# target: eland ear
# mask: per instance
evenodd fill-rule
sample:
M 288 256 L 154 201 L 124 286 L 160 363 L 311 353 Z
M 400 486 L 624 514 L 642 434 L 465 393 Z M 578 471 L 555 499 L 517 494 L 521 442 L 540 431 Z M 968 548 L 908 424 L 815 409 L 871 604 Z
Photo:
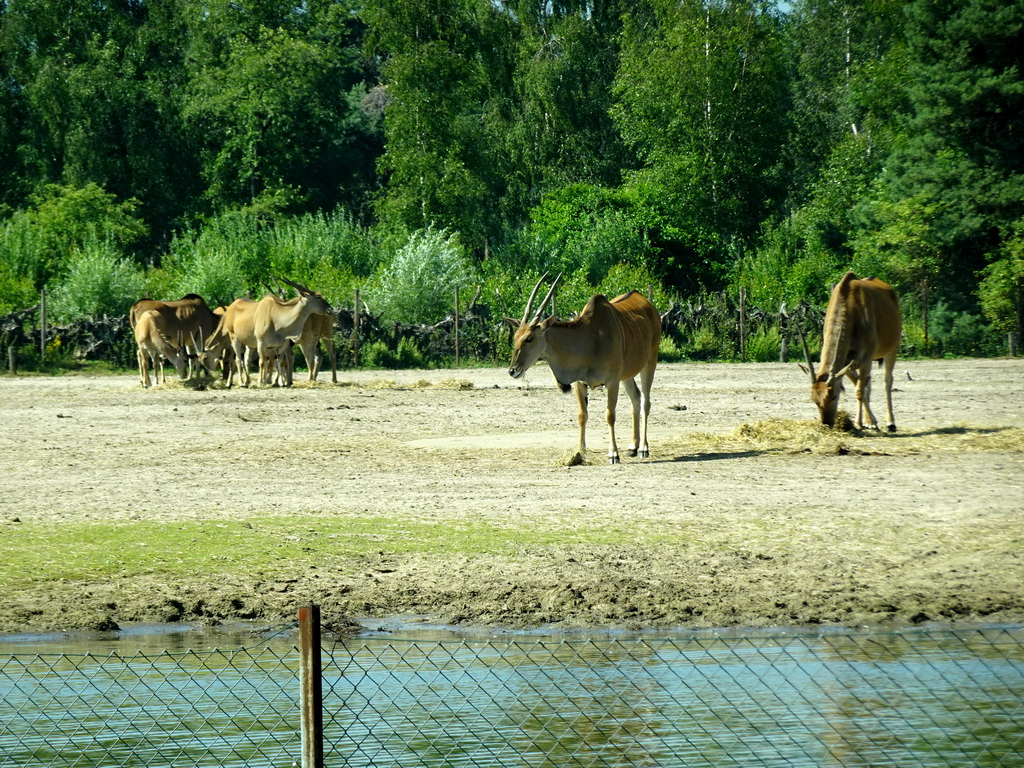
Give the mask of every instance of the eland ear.
M 811 375 L 810 371 L 805 365 L 798 363 L 799 368 L 803 371 L 805 375 Z
M 511 317 L 505 316 L 504 321 L 514 329 L 518 329 L 521 325 L 520 320 Z

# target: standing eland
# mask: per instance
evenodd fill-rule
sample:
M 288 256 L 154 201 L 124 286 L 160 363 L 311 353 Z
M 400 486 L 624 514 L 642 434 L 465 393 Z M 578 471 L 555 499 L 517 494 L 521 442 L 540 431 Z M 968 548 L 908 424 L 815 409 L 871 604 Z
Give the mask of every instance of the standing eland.
M 331 308 L 321 295 L 298 283 L 281 278 L 299 292 L 298 298 L 285 301 L 274 295 L 268 294 L 255 304 L 254 332 L 259 358 L 260 384 L 270 384 L 275 363 L 279 360 L 282 367 L 285 386 L 292 386 L 291 368 L 292 344 L 298 341 L 302 334 L 308 319 L 312 314 L 326 314 Z
M 654 306 L 641 294 L 635 291 L 617 297 L 610 301 L 603 295 L 593 295 L 577 318 L 567 321 L 541 317 L 561 277 L 556 277 L 548 293 L 531 319 L 531 313 L 536 295 L 547 275 L 543 275 L 534 287 L 521 320 L 505 318 L 516 329 L 513 340 L 514 348 L 509 373 L 515 379 L 521 378 L 532 365 L 542 358 L 548 362 L 559 388 L 566 394 L 572 387 L 577 398 L 579 431 L 578 451 L 583 455 L 586 451 L 585 434 L 588 417 L 588 388 L 605 385 L 607 393 L 606 419 L 609 429 L 609 463 L 619 463 L 619 456 L 615 435 L 615 418 L 620 382 L 624 384 L 632 405 L 633 423 L 633 440 L 627 456 L 649 457 L 647 426 L 650 409 L 650 393 L 657 361 L 661 335 L 661 318 Z M 634 378 L 638 374 L 642 377 L 639 388 Z
M 884 367 L 888 422 L 888 431 L 896 432 L 892 403 L 893 370 L 901 338 L 901 316 L 897 297 L 891 286 L 876 278 L 859 279 L 852 271 L 846 273 L 832 291 L 824 323 L 820 365 L 816 371 L 802 334 L 801 339 L 807 365 L 804 371 L 810 375 L 812 401 L 818 406 L 822 424 L 831 427 L 835 424 L 840 394 L 843 390 L 843 377 L 848 376 L 855 385 L 858 404 L 857 427 L 863 429 L 865 416 L 870 428 L 878 429 L 877 421 L 869 406 L 872 362 L 879 361 Z

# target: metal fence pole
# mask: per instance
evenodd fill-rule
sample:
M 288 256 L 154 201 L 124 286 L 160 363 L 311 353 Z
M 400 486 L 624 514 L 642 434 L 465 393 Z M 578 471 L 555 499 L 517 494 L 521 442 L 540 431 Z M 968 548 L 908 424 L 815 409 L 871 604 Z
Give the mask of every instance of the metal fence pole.
M 459 302 L 459 287 L 455 286 L 455 291 L 454 328 L 455 358 L 456 369 L 460 366 L 460 343 Z
M 322 668 L 320 634 L 320 608 L 316 604 L 299 608 L 299 623 L 300 665 L 302 759 L 301 764 L 302 768 L 324 768 L 323 732 L 322 683 Z

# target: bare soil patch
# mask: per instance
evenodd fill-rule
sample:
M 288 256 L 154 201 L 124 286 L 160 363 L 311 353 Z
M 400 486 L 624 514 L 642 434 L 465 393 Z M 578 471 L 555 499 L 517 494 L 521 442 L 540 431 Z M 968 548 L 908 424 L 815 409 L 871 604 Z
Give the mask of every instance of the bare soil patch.
M 189 389 L 175 383 L 144 392 L 134 376 L 0 377 L 0 557 L 24 557 L 25 530 L 108 530 L 115 525 L 168 531 L 203 525 L 211 537 L 244 525 L 256 535 L 285 520 L 288 558 L 268 552 L 191 562 L 188 550 L 175 552 L 177 567 L 136 569 L 128 552 L 109 552 L 124 569 L 68 579 L 61 568 L 28 578 L 10 560 L 0 579 L 0 630 L 95 627 L 114 622 L 252 618 L 290 620 L 299 604 L 315 600 L 338 627 L 355 618 L 401 614 L 448 623 L 514 627 L 539 626 L 670 627 L 905 624 L 926 621 L 1024 621 L 1024 360 L 898 362 L 895 435 L 833 432 L 817 429 L 804 377 L 793 365 L 662 365 L 655 378 L 650 434 L 652 458 L 607 465 L 602 393 L 593 394 L 586 464 L 566 466 L 576 433 L 574 400 L 558 393 L 545 367 L 534 368 L 525 386 L 498 369 L 342 373 L 339 385 L 300 383 L 292 389 Z M 628 443 L 628 400 L 621 400 L 619 422 L 620 449 Z M 54 551 L 54 563 L 77 553 Z M 840 406 L 855 410 L 849 391 Z

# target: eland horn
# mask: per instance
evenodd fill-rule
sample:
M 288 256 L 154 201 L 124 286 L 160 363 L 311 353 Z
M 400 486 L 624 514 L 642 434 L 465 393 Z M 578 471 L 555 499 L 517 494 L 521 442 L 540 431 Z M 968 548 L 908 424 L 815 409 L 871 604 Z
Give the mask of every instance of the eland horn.
M 552 298 L 562 275 L 561 272 L 554 280 L 547 294 L 539 306 L 536 314 L 531 324 L 535 323 L 539 321 L 544 309 Z
M 315 292 L 303 285 L 283 277 L 280 277 L 281 281 L 294 288 L 302 295 L 310 295 Z
M 805 357 L 811 381 L 813 384 L 816 379 L 815 367 L 814 367 L 805 338 L 802 332 L 801 324 L 798 320 L 795 324 Z
M 541 285 L 548 275 L 546 271 L 535 285 L 528 299 L 520 324 L 525 325 L 528 323 L 533 305 L 535 299 Z

